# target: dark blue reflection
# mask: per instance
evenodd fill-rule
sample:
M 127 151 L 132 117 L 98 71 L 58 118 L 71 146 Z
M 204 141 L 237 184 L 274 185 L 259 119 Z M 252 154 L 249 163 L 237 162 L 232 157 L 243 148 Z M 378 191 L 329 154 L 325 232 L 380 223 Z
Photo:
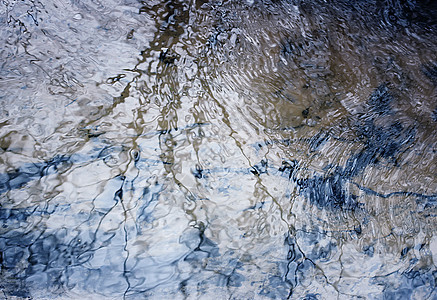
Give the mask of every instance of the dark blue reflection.
M 388 84 L 381 84 L 370 96 L 367 103 L 367 112 L 359 116 L 358 120 L 351 129 L 355 131 L 363 146 L 359 152 L 351 154 L 344 166 L 329 166 L 330 172 L 326 174 L 305 178 L 298 178 L 300 163 L 296 160 L 289 161 L 285 160 L 277 170 L 281 175 L 289 178 L 299 187 L 300 193 L 320 208 L 353 210 L 362 206 L 358 200 L 358 196 L 350 192 L 347 187 L 351 184 L 356 185 L 367 194 L 374 195 L 386 198 L 396 195 L 412 196 L 432 202 L 437 200 L 437 195 L 428 195 L 407 191 L 402 191 L 385 194 L 378 193 L 368 188 L 362 187 L 353 182 L 353 178 L 363 173 L 368 166 L 382 163 L 387 164 L 398 165 L 398 157 L 415 139 L 416 128 L 407 125 L 402 123 L 393 108 L 396 99 L 391 92 Z M 323 146 L 331 137 L 328 132 L 321 131 L 308 140 L 310 152 L 315 152 L 321 150 Z M 277 174 L 271 169 L 275 166 L 269 166 L 267 161 L 262 160 L 259 164 L 253 166 L 250 171 L 255 175 L 268 174 Z M 256 149 L 275 143 L 290 145 L 291 140 L 282 140 L 280 141 L 267 141 L 254 145 Z M 200 178 L 212 170 L 198 170 L 195 174 L 196 178 Z
M 219 256 L 219 249 L 217 244 L 205 236 L 205 225 L 201 221 L 196 227 L 197 230 L 185 236 L 182 240 L 189 248 L 193 249 L 192 252 L 187 255 L 184 260 L 194 262 L 200 262 L 204 258 L 215 257 Z
M 296 240 L 296 237 L 289 234 L 285 239 L 285 245 L 288 249 L 286 260 L 287 264 L 286 267 L 286 271 L 284 281 L 290 285 L 289 296 L 293 295 L 293 289 L 304 281 L 308 275 L 309 271 L 315 267 L 314 263 L 311 259 L 307 258 L 300 248 Z
M 392 300 L 409 299 L 437 299 L 437 271 L 425 268 L 425 269 L 407 271 L 400 274 L 398 272 L 381 277 L 376 277 L 373 279 L 374 283 L 384 286 L 382 297 L 382 299 Z M 395 286 L 391 282 L 390 277 L 395 277 L 397 278 Z
M 58 169 L 64 165 L 71 163 L 70 158 L 65 156 L 56 156 L 48 161 L 40 163 L 25 164 L 19 168 L 12 172 L 0 174 L 0 194 L 13 189 L 17 189 L 22 187 L 29 182 L 40 178 L 48 175 L 56 173 Z
M 98 160 L 100 160 L 107 164 L 111 159 L 121 151 L 125 151 L 124 147 L 112 146 L 106 146 L 99 148 L 95 148 L 94 151 L 86 154 L 74 154 L 69 156 L 63 155 L 58 155 L 44 162 L 36 163 L 26 163 L 11 172 L 0 174 L 0 194 L 4 193 L 11 190 L 22 188 L 29 182 L 40 179 L 46 176 L 64 172 L 72 167 L 72 166 L 83 163 L 89 163 Z M 146 158 L 140 158 L 138 154 L 135 158 L 135 163 L 140 169 L 147 165 L 165 164 L 169 164 L 169 163 L 154 159 Z
M 312 178 L 304 179 L 300 179 L 296 182 L 300 189 L 302 195 L 306 196 L 309 200 L 320 208 L 328 208 L 333 209 L 337 208 L 346 209 L 355 209 L 361 205 L 357 202 L 357 196 L 347 191 L 345 187 L 350 177 L 343 176 L 342 172 L 337 172 L 325 177 L 323 176 L 316 176 Z
M 36 208 L 35 209 L 23 208 L 16 208 L 12 209 L 6 208 L 0 208 L 0 219 L 3 228 L 8 227 L 8 223 L 14 223 L 24 221 L 35 212 Z
M 115 151 L 115 147 L 104 147 L 102 148 L 96 148 L 94 152 L 87 154 L 59 155 L 57 155 L 47 161 L 35 163 L 26 163 L 22 165 L 15 170 L 11 172 L 0 174 L 0 194 L 4 193 L 11 190 L 22 188 L 28 183 L 35 180 L 67 170 L 72 167 L 72 165 L 85 162 L 92 161 L 96 159 L 100 159 L 104 160 Z
M 368 166 L 380 163 L 389 163 L 396 166 L 398 157 L 415 139 L 415 128 L 408 127 L 396 118 L 396 113 L 392 107 L 394 99 L 387 85 L 383 84 L 376 89 L 370 97 L 368 103 L 370 113 L 362 116 L 354 129 L 363 143 L 363 149 L 357 153 L 351 155 L 344 167 L 338 166 L 330 167 L 335 169 L 328 174 L 301 179 L 297 179 L 293 174 L 299 167 L 298 161 L 286 162 L 278 169 L 286 176 L 293 178 L 303 195 L 320 208 L 328 208 L 355 209 L 361 206 L 357 196 L 348 191 L 347 185 L 351 183 L 356 185 L 367 194 L 374 195 L 385 198 L 397 195 L 413 196 L 431 203 L 437 202 L 437 194 L 429 195 L 406 191 L 393 192 L 389 194 L 378 193 L 368 188 L 362 187 L 353 182 L 353 178 L 361 174 Z M 319 134 L 309 140 L 316 145 L 310 149 L 317 150 L 330 137 L 324 134 Z
M 422 68 L 423 73 L 427 76 L 430 81 L 435 85 L 437 85 L 437 63 L 429 63 L 431 64 L 424 65 Z
M 145 187 L 143 190 L 142 198 L 140 199 L 139 215 L 136 221 L 140 224 L 143 222 L 151 223 L 154 219 L 152 213 L 158 202 L 160 193 L 163 186 L 157 183 L 149 187 Z M 137 230 L 141 233 L 141 230 L 138 226 Z
M 383 84 L 374 91 L 369 100 L 370 112 L 360 119 L 364 120 L 357 124 L 356 131 L 358 135 L 364 144 L 363 150 L 351 157 L 348 161 L 344 171 L 345 175 L 352 177 L 358 175 L 369 165 L 378 163 L 382 159 L 388 159 L 395 164 L 397 155 L 408 145 L 412 142 L 415 136 L 415 129 L 407 127 L 397 120 L 391 105 L 394 99 L 387 86 Z M 389 119 L 382 117 L 387 115 L 391 115 Z
M 107 231 L 99 228 L 101 223 L 115 206 L 120 204 L 123 197 L 123 189 L 126 179 L 119 175 L 106 187 L 110 192 L 105 195 L 104 199 L 94 199 L 95 208 L 86 215 L 77 215 L 77 222 L 86 222 L 83 231 L 73 228 L 48 229 L 43 225 L 48 216 L 64 213 L 69 207 L 38 207 L 23 209 L 0 209 L 0 219 L 2 226 L 0 233 L 0 261 L 1 277 L 4 281 L 0 286 L 9 296 L 30 297 L 29 290 L 47 290 L 54 291 L 58 289 L 60 294 L 64 288 L 74 288 L 77 284 L 84 286 L 86 290 L 94 288 L 94 284 L 101 286 L 106 286 L 101 280 L 117 282 L 106 290 L 95 292 L 109 293 L 113 290 L 122 294 L 131 275 L 127 273 L 125 277 L 112 270 L 110 266 L 106 267 L 102 270 L 95 269 L 90 261 L 96 258 L 101 259 L 97 253 L 102 249 L 107 249 L 107 259 L 114 261 L 116 265 L 123 266 L 123 250 L 118 245 L 123 242 L 126 234 L 123 229 Z M 141 224 L 147 222 L 151 217 L 153 204 L 161 190 L 161 185 L 157 184 L 147 189 L 138 203 L 144 208 L 135 223 L 139 226 L 136 233 L 134 228 L 129 234 L 140 234 Z M 217 256 L 218 251 L 216 245 L 205 237 L 195 251 L 209 252 Z M 94 276 L 96 281 L 87 283 L 86 279 Z
M 392 113 L 392 103 L 394 99 L 389 90 L 386 84 L 382 84 L 375 90 L 368 101 L 368 103 L 371 109 L 371 112 L 376 113 L 374 114 L 384 115 Z
M 288 296 L 290 292 L 290 284 L 280 276 L 278 275 L 276 276 L 269 276 L 268 280 L 260 291 L 259 294 L 265 297 L 267 297 L 271 299 L 287 299 Z
M 182 281 L 179 287 L 180 291 L 186 296 L 193 292 L 205 290 L 215 286 L 220 287 L 232 287 L 237 288 L 241 286 L 243 282 L 247 280 L 240 272 L 245 264 L 238 258 L 239 254 L 232 250 L 222 253 L 215 242 L 206 236 L 205 232 L 206 226 L 200 221 L 196 226 L 188 231 L 182 236 L 180 241 L 192 250 L 183 258 L 184 262 L 188 262 L 194 270 L 186 280 Z

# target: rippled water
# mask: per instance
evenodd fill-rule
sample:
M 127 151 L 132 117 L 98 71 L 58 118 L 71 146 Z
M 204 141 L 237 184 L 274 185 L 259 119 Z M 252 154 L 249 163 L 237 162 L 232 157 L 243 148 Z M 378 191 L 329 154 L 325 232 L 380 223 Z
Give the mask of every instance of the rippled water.
M 7 299 L 123 299 L 394 299 L 437 299 L 437 176 L 436 172 L 437 80 L 437 6 L 431 1 L 173 1 L 23 1 L 3 1 L 0 5 L 1 62 L 0 77 L 0 266 L 0 297 Z

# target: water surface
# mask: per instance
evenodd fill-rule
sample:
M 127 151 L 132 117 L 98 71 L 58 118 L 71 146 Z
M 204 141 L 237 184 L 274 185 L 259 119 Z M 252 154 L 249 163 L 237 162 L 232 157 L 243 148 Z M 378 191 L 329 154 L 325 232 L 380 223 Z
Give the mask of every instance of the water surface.
M 119 1 L 3 1 L 0 5 L 1 62 L 0 75 L 0 291 L 4 299 L 83 299 L 104 297 L 110 299 L 362 299 L 436 299 L 437 225 L 436 129 L 437 123 L 437 39 L 436 6 L 430 1 L 158 1 Z

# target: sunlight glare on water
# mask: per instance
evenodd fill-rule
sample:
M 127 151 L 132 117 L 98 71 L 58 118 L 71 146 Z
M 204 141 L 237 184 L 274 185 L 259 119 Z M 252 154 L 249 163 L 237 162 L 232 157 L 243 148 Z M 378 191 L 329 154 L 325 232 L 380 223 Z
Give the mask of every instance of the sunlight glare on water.
M 0 147 L 0 297 L 7 299 L 167 299 L 407 299 L 436 299 L 437 225 L 437 201 L 436 154 L 437 98 L 436 5 L 431 1 L 257 1 L 24 1 L 3 1 L 0 5 Z

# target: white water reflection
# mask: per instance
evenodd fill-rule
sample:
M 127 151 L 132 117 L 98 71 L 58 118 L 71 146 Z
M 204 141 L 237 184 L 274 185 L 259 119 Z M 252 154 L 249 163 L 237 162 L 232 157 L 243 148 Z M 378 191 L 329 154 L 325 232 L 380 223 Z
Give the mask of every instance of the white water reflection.
M 5 298 L 17 297 L 38 299 L 99 297 L 137 299 L 142 298 L 321 299 L 362 297 L 380 299 L 435 298 L 436 217 L 437 183 L 435 171 L 436 80 L 435 28 L 433 3 L 397 2 L 386 4 L 336 1 L 331 5 L 301 1 L 210 1 L 30 2 L 2 2 L 1 7 L 1 39 L 5 42 L 1 52 L 1 136 L 0 213 L 1 289 Z

